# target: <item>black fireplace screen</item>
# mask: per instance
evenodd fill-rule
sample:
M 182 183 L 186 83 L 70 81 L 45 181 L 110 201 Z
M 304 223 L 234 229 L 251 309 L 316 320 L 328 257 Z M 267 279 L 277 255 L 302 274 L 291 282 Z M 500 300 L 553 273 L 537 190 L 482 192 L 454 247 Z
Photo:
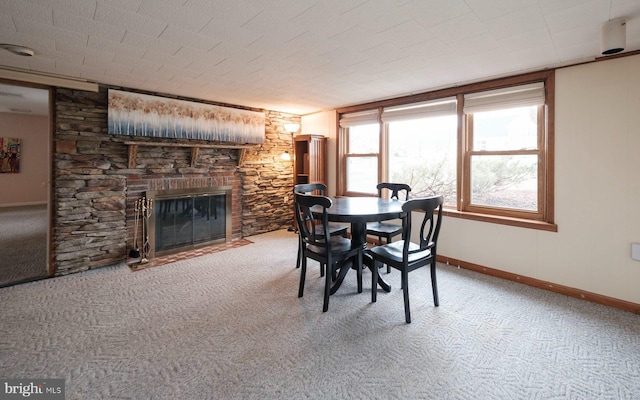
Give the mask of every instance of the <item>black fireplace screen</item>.
M 153 214 L 150 221 L 149 232 L 152 256 L 165 254 L 215 243 L 226 242 L 231 234 L 231 187 L 222 187 L 195 189 L 181 189 L 158 191 L 147 191 L 147 198 L 153 199 Z
M 225 238 L 226 216 L 225 206 L 226 202 L 226 195 L 214 195 L 161 200 L 156 200 L 155 243 L 157 252 L 214 241 Z

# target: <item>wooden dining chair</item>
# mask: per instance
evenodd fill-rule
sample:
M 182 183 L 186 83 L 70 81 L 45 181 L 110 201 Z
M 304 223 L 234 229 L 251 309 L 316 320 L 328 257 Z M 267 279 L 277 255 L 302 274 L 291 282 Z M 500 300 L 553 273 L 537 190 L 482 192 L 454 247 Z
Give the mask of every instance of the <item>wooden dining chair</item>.
M 400 235 L 402 232 L 402 225 L 386 222 L 371 222 L 367 224 L 367 235 L 372 235 L 378 237 L 378 245 L 383 245 L 382 239 L 385 238 L 385 243 L 390 243 L 393 237 Z M 397 183 L 381 182 L 377 186 L 378 197 L 382 197 L 383 191 L 384 189 L 391 191 L 390 198 L 395 199 L 409 200 L 409 193 L 411 192 L 411 188 L 409 185 L 401 183 Z M 390 267 L 387 265 L 387 272 L 390 273 Z M 405 192 L 403 196 L 399 196 L 401 192 Z
M 311 194 L 324 196 L 326 194 L 327 186 L 321 183 L 310 183 L 306 184 L 301 184 L 295 185 L 293 191 L 295 197 L 295 193 L 302 194 Z M 331 236 L 340 236 L 347 237 L 348 226 L 333 223 L 329 223 L 329 232 Z M 299 244 L 296 264 L 296 268 L 299 268 L 301 263 L 301 252 L 302 244 L 300 236 L 299 239 Z M 324 276 L 324 268 L 321 268 L 321 276 Z M 323 228 L 319 226 L 318 231 L 323 233 Z
M 443 195 L 409 200 L 403 204 L 403 210 L 406 214 L 403 218 L 403 239 L 367 250 L 367 254 L 373 258 L 374 264 L 372 271 L 372 302 L 376 302 L 376 296 L 377 292 L 375 284 L 378 279 L 378 269 L 381 262 L 401 271 L 401 284 L 404 296 L 405 319 L 407 323 L 411 322 L 409 302 L 409 294 L 408 273 L 424 266 L 430 266 L 432 288 L 435 307 L 439 306 L 436 276 L 436 265 L 437 243 L 442 221 L 442 215 Z M 418 238 L 412 243 L 412 214 L 419 212 L 423 213 Z
M 352 246 L 352 241 L 341 236 L 330 236 L 327 209 L 332 206 L 332 201 L 329 197 L 295 193 L 295 214 L 302 245 L 301 250 L 301 271 L 298 298 L 303 296 L 307 265 L 307 259 L 312 259 L 320 263 L 322 269 L 326 269 L 323 308 L 323 313 L 328 310 L 330 292 L 333 280 L 340 268 L 350 268 L 354 264 L 350 261 L 355 256 L 358 268 L 358 291 L 362 292 L 362 264 L 363 248 L 359 246 Z M 314 216 L 311 210 L 313 206 L 319 206 L 322 210 L 322 216 Z

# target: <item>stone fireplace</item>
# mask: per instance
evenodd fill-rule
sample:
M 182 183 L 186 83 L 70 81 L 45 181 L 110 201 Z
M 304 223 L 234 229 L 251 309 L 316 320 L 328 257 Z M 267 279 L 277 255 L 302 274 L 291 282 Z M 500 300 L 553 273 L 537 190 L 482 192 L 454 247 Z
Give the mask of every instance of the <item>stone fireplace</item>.
M 207 143 L 197 149 L 202 143 L 191 141 L 147 140 L 143 138 L 120 138 L 108 134 L 107 108 L 109 87 L 101 84 L 98 93 L 62 88 L 55 89 L 55 130 L 53 140 L 52 188 L 51 201 L 53 220 L 50 268 L 52 275 L 58 276 L 118 264 L 127 260 L 136 238 L 140 248 L 142 230 L 140 225 L 136 236 L 134 203 L 151 191 L 231 187 L 231 218 L 227 218 L 229 210 L 225 211 L 225 241 L 290 227 L 292 219 L 291 189 L 293 184 L 293 171 L 291 162 L 281 160 L 281 153 L 292 150 L 292 136 L 282 127 L 285 122 L 300 122 L 299 116 L 268 110 L 259 110 L 265 113 L 265 143 L 242 149 L 225 146 L 214 148 Z
M 149 229 L 150 257 L 160 256 L 209 245 L 230 241 L 232 237 L 232 188 L 228 186 L 190 189 L 179 189 L 155 191 L 146 191 L 146 198 L 152 202 L 154 209 L 149 219 Z
M 135 229 L 135 201 L 144 198 L 152 201 L 153 207 L 146 234 L 150 245 L 149 259 L 209 245 L 227 242 L 242 238 L 242 202 L 237 200 L 242 199 L 242 179 L 238 169 L 238 149 L 201 149 L 198 161 L 201 165 L 189 167 L 190 148 L 167 146 L 157 147 L 139 146 L 136 159 L 136 169 L 142 173 L 128 175 L 126 180 L 128 248 L 134 248 L 133 239 L 137 238 L 137 247 L 141 250 L 145 238 L 142 237 L 142 223 L 138 224 L 137 237 Z

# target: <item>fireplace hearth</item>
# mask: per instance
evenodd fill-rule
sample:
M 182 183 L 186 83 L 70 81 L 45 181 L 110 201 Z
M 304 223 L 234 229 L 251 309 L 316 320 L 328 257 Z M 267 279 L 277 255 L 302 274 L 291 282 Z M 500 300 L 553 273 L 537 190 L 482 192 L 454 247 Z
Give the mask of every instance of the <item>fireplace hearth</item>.
M 152 200 L 154 205 L 154 211 L 149 221 L 148 233 L 151 246 L 150 258 L 224 242 L 231 241 L 232 233 L 232 186 L 220 186 L 219 187 L 176 189 L 157 191 L 146 191 L 146 197 Z

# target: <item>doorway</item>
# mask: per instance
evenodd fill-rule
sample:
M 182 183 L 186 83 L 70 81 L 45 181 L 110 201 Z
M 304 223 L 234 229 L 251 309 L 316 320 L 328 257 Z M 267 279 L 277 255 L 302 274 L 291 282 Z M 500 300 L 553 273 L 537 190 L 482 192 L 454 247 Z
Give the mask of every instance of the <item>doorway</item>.
M 51 188 L 51 135 L 50 89 L 45 87 L 36 87 L 26 84 L 1 81 L 0 86 L 0 189 L 0 249 L 0 287 L 16 284 L 48 277 L 50 268 L 49 261 L 51 222 L 50 214 Z

